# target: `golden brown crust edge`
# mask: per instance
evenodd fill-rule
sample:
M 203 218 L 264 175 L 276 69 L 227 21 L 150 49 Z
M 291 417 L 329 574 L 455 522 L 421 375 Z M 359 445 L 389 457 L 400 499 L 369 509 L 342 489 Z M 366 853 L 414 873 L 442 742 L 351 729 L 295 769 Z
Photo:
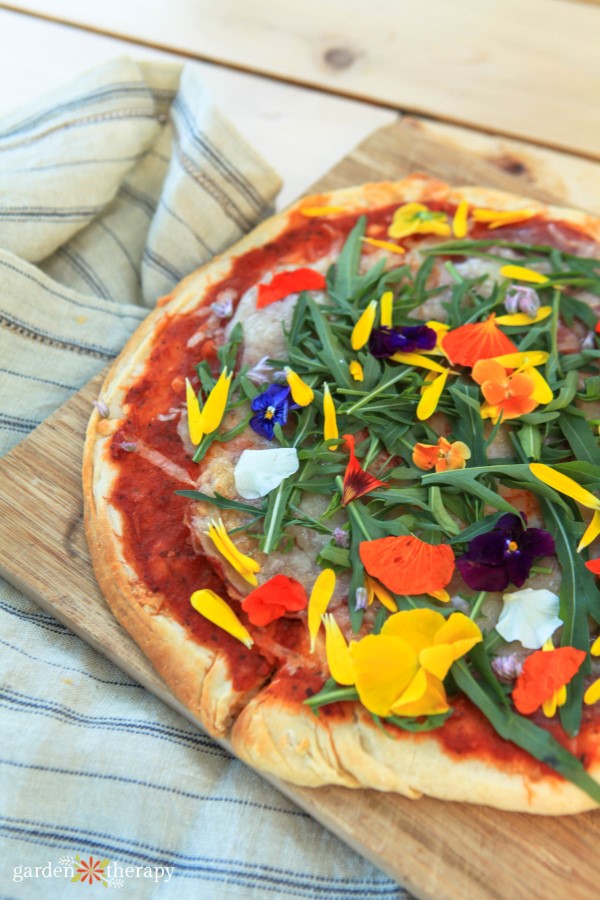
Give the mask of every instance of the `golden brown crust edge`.
M 401 202 L 466 199 L 471 205 L 502 209 L 534 207 L 549 218 L 578 226 L 600 243 L 600 221 L 577 210 L 543 205 L 517 195 L 491 189 L 468 187 L 453 188 L 417 174 L 400 182 L 369 184 L 302 199 L 284 212 L 268 220 L 224 254 L 184 279 L 173 292 L 172 299 L 152 312 L 133 335 L 109 372 L 100 394 L 111 410 L 110 420 L 102 420 L 95 411 L 88 426 L 84 454 L 85 523 L 96 575 L 103 593 L 118 620 L 132 636 L 178 698 L 210 732 L 221 736 L 241 709 L 232 734 L 236 754 L 251 765 L 296 784 L 313 786 L 330 783 L 392 791 L 414 797 L 424 793 L 444 799 L 483 803 L 500 808 L 557 815 L 588 810 L 596 805 L 576 787 L 556 779 L 529 783 L 526 778 L 505 773 L 480 761 L 459 761 L 444 752 L 435 738 L 393 742 L 363 717 L 353 723 L 336 724 L 330 729 L 305 708 L 290 710 L 285 704 L 273 702 L 267 690 L 252 700 L 252 694 L 234 693 L 226 658 L 189 639 L 180 625 L 157 613 L 157 601 L 127 566 L 122 550 L 118 518 L 105 501 L 117 472 L 106 455 L 111 432 L 118 427 L 122 413 L 121 404 L 128 387 L 144 369 L 156 328 L 165 316 L 188 312 L 200 306 L 207 288 L 226 277 L 235 259 L 283 234 L 294 213 L 306 205 L 339 205 L 351 212 Z

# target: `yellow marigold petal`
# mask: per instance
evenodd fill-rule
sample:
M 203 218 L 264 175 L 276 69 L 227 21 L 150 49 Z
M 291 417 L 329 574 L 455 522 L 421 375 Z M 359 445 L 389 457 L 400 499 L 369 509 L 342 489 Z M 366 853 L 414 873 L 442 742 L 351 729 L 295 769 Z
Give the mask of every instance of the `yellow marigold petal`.
M 600 634 L 595 640 L 592 645 L 590 651 L 592 655 L 596 656 L 600 656 Z
M 551 718 L 555 715 L 557 707 L 557 692 L 554 692 L 551 697 L 543 701 L 542 706 L 542 710 L 544 714 L 547 718 Z
M 457 207 L 453 220 L 453 233 L 456 238 L 463 238 L 467 235 L 468 229 L 468 217 L 469 205 L 466 200 L 462 200 Z
M 541 373 L 536 368 L 527 368 L 520 371 L 534 382 L 534 390 L 530 395 L 533 400 L 540 404 L 546 404 L 552 401 L 553 397 L 553 393 L 549 385 Z
M 330 393 L 329 387 L 326 382 L 324 385 L 323 409 L 324 417 L 324 440 L 339 438 L 339 433 L 337 423 L 335 405 Z M 329 450 L 336 450 L 338 445 L 330 445 Z
M 362 237 L 362 241 L 374 246 L 394 253 L 403 254 L 406 252 L 405 248 L 401 246 L 388 241 L 366 237 Z
M 314 400 L 314 392 L 310 386 L 304 382 L 300 376 L 289 367 L 284 367 L 286 379 L 291 391 L 292 398 L 299 406 L 306 407 Z
M 207 397 L 202 414 L 202 428 L 205 434 L 212 434 L 220 425 L 226 410 L 227 403 L 232 374 L 227 375 L 227 370 L 225 367 L 219 377 L 215 385 Z
M 392 291 L 385 291 L 380 299 L 380 325 L 383 327 L 392 327 L 393 301 L 393 295 Z
M 549 353 L 542 351 L 531 351 L 527 352 L 516 352 L 493 357 L 494 361 L 508 369 L 515 369 L 523 367 L 536 367 L 545 364 L 549 358 Z
M 199 444 L 203 437 L 202 422 L 202 415 L 199 402 L 196 394 L 189 380 L 186 377 L 186 399 L 188 422 L 188 429 L 191 442 L 195 445 Z
M 402 640 L 395 637 L 371 634 L 359 641 L 350 643 L 349 651 L 354 667 L 356 688 L 361 701 L 366 708 L 377 715 L 384 717 L 390 715 L 393 705 L 404 692 L 417 673 L 419 667 L 417 657 L 408 644 Z
M 326 655 L 331 676 L 337 683 L 345 685 L 353 685 L 355 681 L 355 676 L 353 662 L 349 652 L 348 645 L 340 628 L 332 614 L 324 614 L 323 619 L 326 637 Z
M 321 623 L 322 617 L 325 613 L 333 595 L 335 587 L 336 579 L 334 571 L 329 568 L 321 571 L 314 584 L 309 600 L 307 617 L 310 640 L 310 653 L 314 652 L 315 643 Z
M 371 334 L 375 320 L 378 304 L 376 300 L 372 300 L 362 313 L 355 325 L 352 332 L 351 339 L 351 345 L 353 350 L 357 351 L 367 344 Z
M 429 385 L 423 389 L 416 413 L 417 417 L 420 421 L 426 420 L 432 416 L 436 409 L 445 386 L 448 375 L 447 371 L 437 376 Z
M 590 705 L 594 704 L 600 700 L 600 678 L 592 683 L 586 690 L 583 698 L 586 705 Z
M 260 565 L 253 559 L 241 553 L 229 536 L 221 519 L 219 519 L 217 523 L 213 522 L 210 523 L 208 534 L 217 550 L 244 579 L 254 586 L 258 584 L 255 573 L 260 572 Z
M 225 631 L 233 637 L 245 644 L 249 648 L 253 646 L 253 638 L 224 599 L 210 589 L 202 589 L 193 593 L 190 599 L 192 607 L 205 618 Z
M 600 510 L 600 501 L 595 495 L 588 491 L 571 478 L 544 464 L 538 463 L 532 463 L 528 466 L 533 475 L 541 481 L 559 492 L 565 494 L 585 507 L 596 510 Z
M 489 228 L 496 228 L 502 225 L 512 224 L 524 221 L 537 215 L 537 210 L 524 208 L 519 210 L 496 210 L 481 208 L 477 208 L 472 211 L 473 218 L 477 222 L 489 223 Z
M 409 716 L 435 715 L 446 712 L 449 708 L 443 682 L 421 668 L 419 675 L 419 682 L 425 681 L 426 689 L 416 701 L 410 703 L 408 690 L 405 695 L 406 699 L 402 698 L 393 705 L 392 712 L 398 715 Z
M 567 689 L 565 684 L 557 690 L 555 695 L 556 697 L 556 701 L 557 707 L 564 706 L 567 700 Z
M 579 552 L 593 542 L 600 534 L 600 512 L 597 508 L 592 519 L 578 545 L 577 552 Z
M 552 312 L 552 306 L 541 306 L 534 317 L 531 317 L 525 313 L 518 313 L 501 316 L 496 318 L 496 324 L 504 326 L 526 326 L 535 324 L 547 318 Z
M 392 595 L 377 582 L 366 574 L 365 579 L 365 587 L 367 588 L 369 600 L 368 605 L 371 603 L 373 598 L 377 598 L 382 605 L 390 611 L 394 613 L 398 611 L 398 606 Z
M 362 382 L 364 379 L 364 374 L 363 367 L 358 360 L 352 360 L 349 365 L 349 370 L 352 377 L 355 381 Z
M 391 360 L 413 366 L 427 369 L 427 370 L 440 373 L 448 373 L 448 370 L 428 357 L 423 355 L 411 352 L 402 352 L 398 351 L 391 356 Z
M 449 602 L 451 598 L 449 593 L 445 589 L 441 589 L 437 591 L 429 592 L 429 596 L 441 602 L 445 603 Z
M 544 284 L 550 281 L 548 277 L 532 269 L 517 265 L 509 264 L 500 267 L 500 275 L 507 278 L 533 283 Z
M 345 207 L 322 205 L 324 206 L 303 207 L 299 210 L 301 214 L 307 217 L 318 217 L 345 212 Z

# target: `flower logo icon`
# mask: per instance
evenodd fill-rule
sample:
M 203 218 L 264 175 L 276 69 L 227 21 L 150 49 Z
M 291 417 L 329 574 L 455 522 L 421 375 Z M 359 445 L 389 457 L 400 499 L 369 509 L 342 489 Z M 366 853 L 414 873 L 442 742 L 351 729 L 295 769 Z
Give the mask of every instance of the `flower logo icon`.
M 97 881 L 101 882 L 105 886 L 109 885 L 106 878 L 106 869 L 110 862 L 108 859 L 102 861 L 91 856 L 87 861 L 82 859 L 78 854 L 75 859 L 78 864 L 75 873 L 71 879 L 72 882 L 79 882 L 87 883 L 91 885 Z

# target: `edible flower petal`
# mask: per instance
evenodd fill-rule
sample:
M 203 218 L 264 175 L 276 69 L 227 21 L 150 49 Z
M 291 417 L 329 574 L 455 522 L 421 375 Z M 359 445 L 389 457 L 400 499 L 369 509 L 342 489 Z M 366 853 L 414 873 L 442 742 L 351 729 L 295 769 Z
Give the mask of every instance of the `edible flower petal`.
M 458 239 L 463 238 L 467 235 L 468 229 L 468 219 L 469 205 L 466 200 L 462 200 L 459 204 L 454 215 L 453 222 L 453 235 Z
M 291 612 L 296 612 L 307 608 L 308 602 L 308 597 L 304 588 L 298 581 L 283 574 L 277 574 L 246 596 L 242 602 L 242 608 L 251 623 L 256 626 L 263 627 Z
M 201 441 L 203 436 L 201 408 L 196 394 L 189 380 L 186 377 L 186 399 L 188 428 L 190 439 L 193 445 L 198 445 Z
M 375 358 L 390 358 L 397 352 L 412 353 L 419 350 L 426 351 L 431 350 L 436 346 L 437 336 L 434 330 L 425 325 L 407 326 L 394 329 L 387 327 L 373 329 L 369 340 L 369 350 Z
M 251 408 L 256 414 L 249 420 L 250 427 L 257 433 L 269 440 L 273 440 L 274 434 L 274 426 L 279 423 L 282 427 L 287 423 L 289 410 L 293 408 L 290 399 L 291 392 L 288 385 L 271 384 L 263 393 L 256 396 L 251 402 Z
M 568 646 L 555 649 L 537 650 L 525 660 L 522 673 L 518 677 L 512 696 L 515 707 L 523 715 L 531 715 L 550 700 L 555 708 L 563 697 L 556 698 L 557 692 L 562 692 L 566 701 L 566 694 L 563 690 L 578 672 L 586 657 L 586 652 L 572 647 Z M 544 711 L 547 716 L 550 711 L 546 705 Z
M 254 644 L 251 636 L 230 607 L 218 594 L 208 589 L 202 589 L 193 593 L 190 599 L 192 607 L 205 618 L 250 648 Z
M 220 425 L 226 410 L 230 385 L 233 373 L 227 374 L 227 368 L 224 368 L 221 373 L 215 385 L 210 392 L 207 398 L 201 414 L 201 427 L 204 434 L 212 434 Z
M 550 281 L 548 277 L 532 269 L 526 267 L 510 264 L 500 267 L 500 275 L 507 278 L 533 283 L 544 284 Z
M 546 465 L 538 463 L 533 463 L 528 467 L 534 476 L 557 491 L 570 497 L 577 503 L 590 509 L 594 510 L 594 514 L 577 548 L 577 553 L 586 547 L 600 535 L 600 500 L 595 495 L 588 491 L 571 478 Z
M 433 372 L 448 374 L 448 370 L 429 357 L 423 355 L 410 352 L 395 352 L 391 358 L 393 361 L 426 369 Z
M 349 450 L 350 458 L 346 468 L 343 480 L 343 486 L 341 502 L 343 506 L 378 488 L 387 488 L 387 484 L 379 480 L 365 471 L 358 461 L 355 455 L 355 440 L 353 435 L 347 434 L 343 436 Z
M 536 316 L 540 308 L 540 299 L 537 291 L 533 288 L 526 285 L 521 285 L 513 284 L 507 291 L 504 303 L 507 313 L 511 314 L 524 313 L 532 319 Z
M 441 236 L 450 236 L 451 230 L 446 214 L 441 211 L 433 211 L 423 204 L 414 202 L 406 204 L 396 209 L 390 226 L 388 230 L 388 235 L 393 238 L 400 239 L 413 234 L 435 234 Z
M 432 416 L 436 409 L 446 384 L 449 372 L 445 371 L 438 375 L 422 388 L 421 395 L 417 408 L 416 413 L 417 418 L 421 421 L 425 421 Z
M 339 435 L 335 407 L 327 382 L 324 385 L 323 407 L 324 419 L 324 440 L 336 439 Z M 330 445 L 329 449 L 333 451 L 336 450 L 338 445 Z
M 326 637 L 326 656 L 331 676 L 337 683 L 345 685 L 353 685 L 355 681 L 355 674 L 353 661 L 349 651 L 348 645 L 338 624 L 332 614 L 324 614 L 323 619 Z
M 392 714 L 392 707 L 403 695 L 419 671 L 418 656 L 408 643 L 397 637 L 371 634 L 359 641 L 351 643 L 349 650 L 355 674 L 355 684 L 362 704 L 370 711 L 377 715 L 385 717 Z
M 412 535 L 386 537 L 363 542 L 359 546 L 360 558 L 368 573 L 395 594 L 403 595 L 414 594 L 423 594 L 443 589 L 450 581 L 453 575 L 455 558 L 452 548 L 446 544 L 435 545 L 429 544 Z
M 549 317 L 552 312 L 552 306 L 541 306 L 533 316 L 523 312 L 518 312 L 511 314 L 500 316 L 496 318 L 496 324 L 504 326 L 523 326 L 532 325 L 542 321 Z
M 324 205 L 322 206 L 302 207 L 299 212 L 306 217 L 320 217 L 344 212 L 346 208 L 332 205 Z
M 422 470 L 428 470 L 435 468 L 436 472 L 452 471 L 464 468 L 467 460 L 471 458 L 471 452 L 468 446 L 461 441 L 449 442 L 445 437 L 440 436 L 436 445 L 431 445 L 420 443 L 414 445 L 412 457 L 413 463 Z
M 385 291 L 380 299 L 380 325 L 383 327 L 392 327 L 393 302 L 393 295 L 392 291 Z
M 260 571 L 260 565 L 250 557 L 245 555 L 238 549 L 229 536 L 221 519 L 211 522 L 209 528 L 208 535 L 212 541 L 216 549 L 237 572 L 248 582 L 254 586 L 257 585 L 256 573 Z
M 543 383 L 543 387 L 529 372 L 535 372 L 535 369 L 514 372 L 509 375 L 503 365 L 492 359 L 482 359 L 475 363 L 472 372 L 472 377 L 481 387 L 482 394 L 487 402 L 482 408 L 482 417 L 489 417 L 496 421 L 502 413 L 504 420 L 517 418 L 532 411 L 538 406 L 540 401 L 535 398 L 536 389 L 546 396 L 544 388 L 548 387 L 542 376 L 539 376 Z M 549 398 L 552 399 L 552 391 Z
M 473 218 L 476 222 L 487 223 L 489 229 L 494 229 L 505 226 L 522 222 L 534 217 L 538 214 L 537 210 L 524 208 L 520 210 L 510 210 L 504 211 L 481 208 L 477 208 L 472 211 Z
M 349 370 L 352 377 L 355 381 L 362 382 L 364 379 L 364 372 L 363 367 L 358 360 L 352 360 L 349 365 Z
M 547 531 L 537 528 L 526 529 L 520 516 L 509 513 L 501 516 L 494 528 L 474 538 L 469 542 L 467 551 L 456 560 L 456 564 L 466 584 L 475 591 L 503 591 L 511 582 L 518 587 L 522 586 L 527 579 L 535 559 L 553 555 L 555 551 L 554 539 Z
M 367 344 L 372 332 L 377 310 L 377 300 L 372 300 L 366 308 L 364 309 L 354 327 L 351 336 L 351 345 L 353 350 L 357 351 Z
M 389 592 L 388 592 L 376 581 L 366 574 L 365 579 L 365 586 L 367 593 L 367 605 L 371 605 L 375 598 L 387 609 L 391 612 L 398 612 L 398 605 Z
M 366 237 L 363 237 L 361 240 L 366 243 L 387 251 L 399 254 L 403 254 L 406 252 L 405 248 L 401 246 L 388 241 Z
M 320 273 L 309 268 L 300 268 L 295 270 L 282 272 L 275 275 L 269 283 L 263 283 L 258 285 L 256 308 L 261 309 L 292 294 L 308 290 L 323 290 L 327 287 L 325 277 Z
M 516 345 L 497 327 L 494 313 L 482 322 L 467 324 L 450 331 L 441 339 L 441 347 L 452 363 L 465 366 L 472 367 L 480 360 L 497 357 L 503 354 L 518 352 Z
M 518 352 L 505 354 L 495 357 L 494 361 L 508 369 L 523 369 L 536 367 L 545 364 L 549 358 L 549 353 L 542 351 L 529 351 L 525 352 Z
M 298 455 L 296 447 L 284 448 L 286 447 L 257 450 L 245 449 L 234 468 L 234 476 L 235 486 L 238 494 L 245 499 L 254 500 L 265 496 L 280 485 L 283 480 L 296 472 L 299 467 Z
M 564 622 L 558 617 L 559 607 L 559 596 L 547 589 L 534 589 L 528 588 L 516 592 L 503 594 L 503 608 L 496 626 L 498 633 L 508 642 L 517 640 L 527 649 L 540 649 L 546 641 Z
M 583 700 L 586 705 L 592 705 L 600 700 L 600 678 L 595 680 L 592 684 L 591 683 L 585 692 Z
M 306 407 L 314 400 L 314 392 L 310 386 L 295 372 L 289 367 L 284 367 L 287 382 L 291 391 L 293 401 L 301 407 Z
M 310 639 L 310 653 L 314 652 L 315 644 L 322 620 L 333 595 L 335 589 L 336 579 L 335 573 L 330 567 L 321 571 L 315 582 L 309 599 L 307 620 Z

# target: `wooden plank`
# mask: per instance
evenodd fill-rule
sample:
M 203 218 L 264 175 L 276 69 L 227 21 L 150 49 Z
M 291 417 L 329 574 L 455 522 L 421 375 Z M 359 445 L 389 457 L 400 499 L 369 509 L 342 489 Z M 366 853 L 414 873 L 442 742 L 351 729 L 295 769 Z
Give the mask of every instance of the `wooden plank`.
M 299 789 L 268 779 L 309 813 L 419 897 L 441 900 L 528 898 L 544 895 L 586 900 L 595 895 L 600 871 L 597 848 L 600 837 L 600 811 L 556 819 L 507 813 L 468 805 L 444 803 L 426 798 L 414 802 L 395 795 L 335 788 Z M 188 718 L 193 719 L 171 695 L 132 641 L 114 621 L 99 592 L 93 576 L 83 530 L 80 479 L 81 452 L 86 420 L 102 379 L 98 376 L 0 462 L 0 479 L 4 487 L 0 499 L 1 572 L 111 660 Z M 469 154 L 462 154 L 462 171 L 458 153 L 420 133 L 416 145 L 414 128 L 398 123 L 374 134 L 335 169 L 321 187 L 361 182 L 374 174 L 400 178 L 427 159 L 434 175 L 472 183 L 474 173 L 488 176 L 490 185 L 520 191 L 527 188 L 523 176 L 511 176 Z
M 293 0 L 225 0 L 217 5 L 209 0 L 133 0 L 83 4 L 77 0 L 15 0 L 4 7 L 40 15 L 170 50 L 330 91 L 560 148 L 597 159 L 600 154 L 600 119 L 596 114 L 600 75 L 600 14 L 594 6 L 545 0 L 504 0 L 503 4 L 478 0 L 372 0 L 371 4 L 356 0 L 305 0 L 300 4 Z

